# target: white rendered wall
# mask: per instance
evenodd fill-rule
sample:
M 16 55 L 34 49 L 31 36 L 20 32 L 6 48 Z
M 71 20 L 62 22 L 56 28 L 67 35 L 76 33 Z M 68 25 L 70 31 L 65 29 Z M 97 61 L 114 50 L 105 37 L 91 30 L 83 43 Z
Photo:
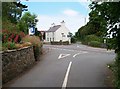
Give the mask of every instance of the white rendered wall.
M 45 33 L 46 39 L 45 37 L 45 42 L 49 42 L 54 40 L 55 42 L 55 32 L 47 32 Z
M 61 26 L 55 33 L 56 33 L 56 38 L 55 36 L 56 40 L 54 41 L 61 41 L 59 40 L 65 41 L 69 41 L 70 43 L 70 38 L 66 36 L 69 34 L 69 31 L 70 33 L 69 29 L 66 28 L 64 24 L 62 25 Z M 62 34 L 63 32 L 65 37 L 62 37 Z

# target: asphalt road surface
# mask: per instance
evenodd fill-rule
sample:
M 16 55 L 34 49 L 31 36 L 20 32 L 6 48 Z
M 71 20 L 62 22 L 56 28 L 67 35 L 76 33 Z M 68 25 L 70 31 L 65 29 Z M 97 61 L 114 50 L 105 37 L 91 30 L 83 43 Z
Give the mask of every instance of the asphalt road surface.
M 41 56 L 40 61 L 32 68 L 21 76 L 17 78 L 5 85 L 5 87 L 61 87 L 59 88 L 64 89 L 67 87 L 106 87 L 105 83 L 104 79 L 105 80 L 107 76 L 106 74 L 107 66 L 106 64 L 112 62 L 115 56 L 115 53 L 112 51 L 108 51 L 105 49 L 98 48 L 94 48 L 79 44 L 74 44 L 72 45 L 43 45 L 44 49 L 46 49 L 47 53 Z

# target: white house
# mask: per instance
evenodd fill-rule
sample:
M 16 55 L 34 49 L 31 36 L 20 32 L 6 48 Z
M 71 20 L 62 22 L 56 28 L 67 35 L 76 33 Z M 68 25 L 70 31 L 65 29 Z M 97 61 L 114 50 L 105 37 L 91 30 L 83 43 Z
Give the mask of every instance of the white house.
M 68 41 L 69 41 L 69 45 L 71 43 L 70 40 L 71 39 L 69 35 L 70 31 L 69 30 L 65 25 L 64 19 L 61 23 L 61 25 L 55 25 L 53 22 L 52 27 L 50 27 L 48 31 L 45 32 L 45 42 L 51 42 L 51 41 L 56 42 L 63 41 L 61 42 Z

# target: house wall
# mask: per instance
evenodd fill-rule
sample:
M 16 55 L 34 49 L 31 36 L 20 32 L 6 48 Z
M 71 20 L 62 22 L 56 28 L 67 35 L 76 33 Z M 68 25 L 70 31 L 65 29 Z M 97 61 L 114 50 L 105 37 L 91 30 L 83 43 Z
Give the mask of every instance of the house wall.
M 46 32 L 45 37 L 46 37 L 45 42 L 55 41 L 59 42 L 60 40 L 63 41 L 69 41 L 69 45 L 71 42 L 70 41 L 70 37 L 66 37 L 68 36 L 70 31 L 69 30 L 65 25 L 64 23 L 61 23 L 61 27 L 57 30 L 54 32 Z M 62 34 L 63 32 L 64 36 L 62 38 Z M 54 37 L 54 41 L 53 39 Z M 51 39 L 51 40 L 50 41 L 50 39 Z
M 56 37 L 55 39 L 55 32 L 46 32 L 46 41 L 45 39 L 46 42 L 55 41 Z
M 59 40 L 65 41 L 69 41 L 70 43 L 70 38 L 66 36 L 69 34 L 69 31 L 70 33 L 69 29 L 67 29 L 64 25 L 60 25 L 62 26 L 55 32 L 56 34 L 56 38 L 55 36 L 56 40 L 54 41 L 61 41 Z M 64 37 L 62 37 L 62 32 L 64 35 Z

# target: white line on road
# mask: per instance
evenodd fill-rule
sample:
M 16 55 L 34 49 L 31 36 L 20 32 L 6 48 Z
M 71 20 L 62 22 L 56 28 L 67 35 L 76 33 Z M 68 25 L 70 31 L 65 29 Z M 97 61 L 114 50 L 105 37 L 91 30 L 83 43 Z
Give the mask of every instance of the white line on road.
M 81 51 L 80 53 L 76 53 L 76 54 L 72 56 L 75 57 L 80 54 L 89 53 L 85 51 Z
M 66 74 L 62 85 L 62 89 L 66 89 L 68 78 L 70 70 L 72 63 L 72 61 L 70 61 Z
M 82 53 L 78 53 L 72 56 L 75 57 L 80 54 Z
M 71 54 L 60 54 L 58 58 L 59 59 L 69 56 Z
M 78 44 L 77 47 L 79 47 Z
M 67 49 L 55 48 L 50 47 L 52 48 L 49 49 L 54 49 L 67 51 L 75 51 L 84 53 L 88 53 L 89 52 L 77 50 Z

